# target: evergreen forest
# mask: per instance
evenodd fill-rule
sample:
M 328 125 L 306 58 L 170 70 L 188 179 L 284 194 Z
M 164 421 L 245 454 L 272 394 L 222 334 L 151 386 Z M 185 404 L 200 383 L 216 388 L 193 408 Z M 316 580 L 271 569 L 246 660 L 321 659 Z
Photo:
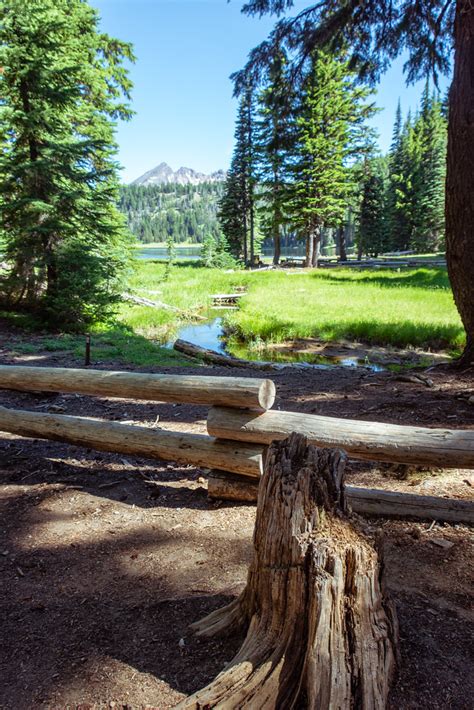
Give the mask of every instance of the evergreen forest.
M 196 185 L 162 184 L 145 186 L 139 185 L 129 185 L 120 187 L 119 208 L 126 218 L 129 229 L 140 243 L 166 242 L 171 238 L 175 244 L 183 243 L 202 244 L 205 239 L 219 240 L 221 231 L 217 217 L 218 204 L 223 192 L 223 183 L 211 182 Z
M 377 112 L 370 86 L 359 83 L 345 58 L 321 53 L 314 54 L 298 95 L 292 94 L 285 56 L 280 50 L 271 60 L 263 87 L 257 91 L 247 87 L 241 93 L 236 124 L 234 153 L 220 206 L 219 219 L 228 244 L 235 257 L 251 263 L 261 241 L 273 247 L 274 263 L 279 263 L 281 244 L 303 242 L 306 246 L 306 266 L 317 266 L 319 255 L 337 252 L 343 261 L 350 254 L 374 256 L 388 252 L 432 253 L 444 250 L 444 213 L 447 131 L 446 107 L 427 81 L 417 113 L 404 116 L 399 103 L 390 151 L 382 156 L 377 148 L 377 137 L 367 121 Z

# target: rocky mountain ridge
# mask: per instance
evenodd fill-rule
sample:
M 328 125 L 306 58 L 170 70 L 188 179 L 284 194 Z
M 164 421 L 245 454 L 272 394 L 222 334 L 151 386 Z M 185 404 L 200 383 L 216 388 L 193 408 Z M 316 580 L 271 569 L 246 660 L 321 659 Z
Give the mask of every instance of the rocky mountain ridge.
M 144 174 L 131 183 L 133 185 L 142 185 L 147 186 L 161 184 L 198 185 L 204 183 L 210 183 L 223 182 L 226 178 L 226 172 L 223 170 L 219 170 L 208 175 L 196 171 L 187 167 L 180 167 L 176 172 L 165 162 L 163 162 Z

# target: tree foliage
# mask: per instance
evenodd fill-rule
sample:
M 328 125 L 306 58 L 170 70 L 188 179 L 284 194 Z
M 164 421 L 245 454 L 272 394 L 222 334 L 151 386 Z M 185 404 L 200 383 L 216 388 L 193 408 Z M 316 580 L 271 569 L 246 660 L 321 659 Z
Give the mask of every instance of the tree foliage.
M 307 254 L 308 265 L 316 263 L 315 251 L 308 242 L 312 239 L 317 252 L 322 226 L 338 226 L 342 221 L 353 186 L 348 161 L 356 157 L 365 144 L 359 141 L 361 124 L 375 111 L 374 106 L 366 101 L 370 92 L 365 86 L 357 86 L 346 61 L 323 52 L 314 54 L 312 65 L 304 85 L 298 116 L 292 170 L 293 178 L 287 210 L 292 228 L 307 240 L 308 247 Z
M 254 97 L 252 88 L 248 87 L 241 97 L 239 103 L 236 123 L 234 149 L 231 165 L 227 177 L 224 189 L 224 193 L 220 203 L 219 216 L 220 224 L 232 255 L 237 259 L 243 259 L 244 263 L 252 262 L 255 248 L 255 195 L 256 173 L 255 115 Z
M 176 243 L 185 243 L 201 244 L 208 235 L 219 241 L 222 234 L 217 217 L 219 202 L 223 194 L 224 186 L 223 182 L 205 182 L 196 185 L 188 184 L 127 185 L 120 188 L 119 207 L 126 217 L 129 228 L 139 242 L 146 244 L 153 242 L 165 242 L 170 235 Z
M 4 244 L 3 259 L 9 266 L 0 283 L 1 294 L 8 307 L 28 308 L 50 325 L 77 328 L 107 315 L 121 291 L 120 281 L 127 264 L 126 243 L 130 240 L 115 204 L 118 192 L 117 167 L 115 160 L 114 121 L 131 117 L 127 103 L 131 86 L 123 62 L 133 59 L 131 46 L 98 31 L 98 14 L 83 0 L 3 0 L 0 10 L 0 227 Z

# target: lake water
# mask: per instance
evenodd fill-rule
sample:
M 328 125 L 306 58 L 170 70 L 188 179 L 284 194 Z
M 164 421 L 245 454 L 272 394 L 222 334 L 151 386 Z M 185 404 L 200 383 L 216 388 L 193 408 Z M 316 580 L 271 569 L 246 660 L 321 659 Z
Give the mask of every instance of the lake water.
M 168 256 L 167 247 L 144 246 L 136 250 L 136 254 L 137 258 L 146 260 L 151 259 L 167 260 Z M 175 250 L 175 260 L 197 260 L 200 258 L 201 246 L 197 245 L 182 247 L 178 245 Z M 305 245 L 302 243 L 292 247 L 283 247 L 281 251 L 282 259 L 290 256 L 301 257 L 305 257 Z M 271 247 L 261 249 L 260 252 L 266 261 L 273 259 L 273 249 Z
M 145 246 L 141 247 L 136 250 L 136 257 L 139 259 L 149 260 L 153 259 L 166 260 L 168 259 L 168 252 L 166 247 L 149 247 Z M 199 260 L 201 249 L 200 245 L 193 246 L 181 247 L 177 246 L 175 250 L 175 260 Z

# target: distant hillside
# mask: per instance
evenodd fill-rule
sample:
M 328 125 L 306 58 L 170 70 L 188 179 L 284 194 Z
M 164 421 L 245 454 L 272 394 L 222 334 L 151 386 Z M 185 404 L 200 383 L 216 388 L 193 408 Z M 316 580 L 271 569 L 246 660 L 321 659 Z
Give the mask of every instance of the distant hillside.
M 161 184 L 194 185 L 223 182 L 226 177 L 225 171 L 221 170 L 215 172 L 209 175 L 197 172 L 189 167 L 180 167 L 175 173 L 167 163 L 163 162 L 161 164 L 146 173 L 132 182 L 132 185 L 142 185 L 147 186 Z
M 121 188 L 119 208 L 126 216 L 129 228 L 139 241 L 145 243 L 166 241 L 171 235 L 176 243 L 188 242 L 200 244 L 206 235 L 216 237 L 220 236 L 220 229 L 217 218 L 218 204 L 223 192 L 224 184 L 222 180 L 206 181 L 194 183 L 174 183 L 155 179 L 150 184 L 145 181 L 146 176 L 155 171 L 151 171 L 138 180 L 145 180 L 141 183 L 137 181 Z

